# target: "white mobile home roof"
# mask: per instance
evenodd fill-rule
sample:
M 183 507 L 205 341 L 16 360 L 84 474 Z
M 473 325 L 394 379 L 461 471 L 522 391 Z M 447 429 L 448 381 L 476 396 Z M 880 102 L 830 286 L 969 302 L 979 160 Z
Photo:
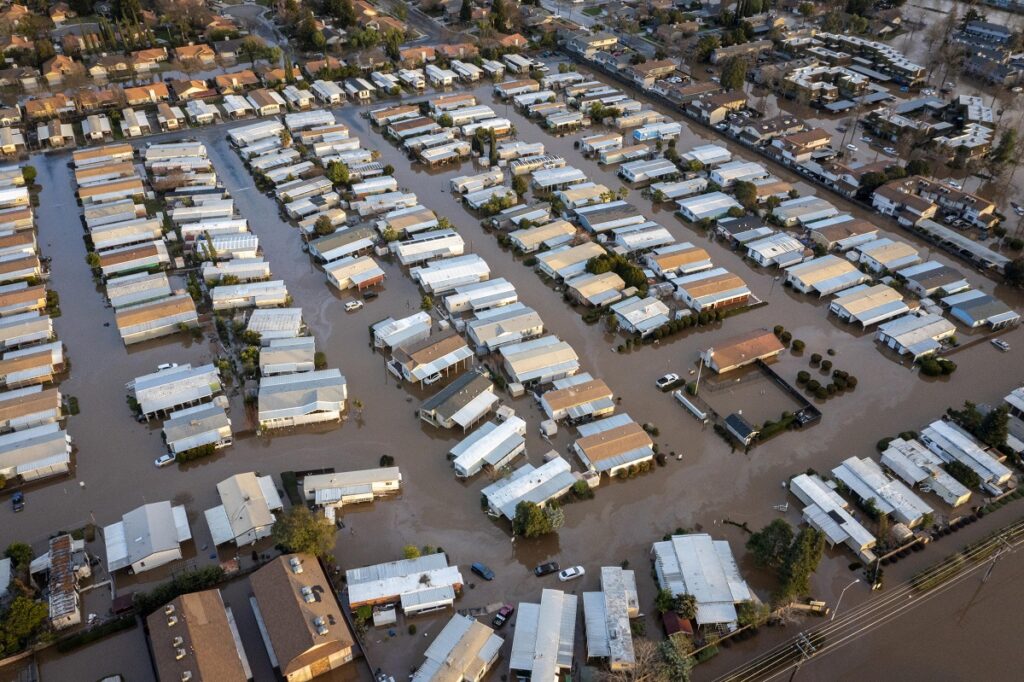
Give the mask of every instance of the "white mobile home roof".
M 923 490 L 930 489 L 938 495 L 946 502 L 954 507 L 967 502 L 971 492 L 942 468 L 943 460 L 916 439 L 908 440 L 897 438 L 891 441 L 881 456 L 881 464 L 896 473 L 899 477 L 912 486 L 920 486 Z
M 143 505 L 123 515 L 122 520 L 104 527 L 103 537 L 105 541 L 108 571 L 113 572 L 145 560 L 149 557 L 175 551 L 180 559 L 180 543 L 192 538 L 184 505 L 172 506 L 170 502 L 163 501 Z M 142 570 L 157 567 L 150 566 Z
M 427 312 L 420 311 L 407 317 L 396 320 L 389 317 L 373 325 L 372 330 L 376 345 L 389 348 L 411 343 L 425 339 L 429 336 L 432 325 L 432 319 Z
M 526 383 L 536 381 L 544 383 L 575 374 L 579 369 L 579 359 L 572 346 L 553 335 L 505 346 L 500 349 L 506 369 L 515 382 Z
M 653 221 L 646 222 L 613 229 L 614 243 L 612 250 L 622 254 L 630 254 L 672 244 L 675 240 L 671 233 L 663 226 Z
M 67 472 L 70 466 L 71 444 L 65 431 L 56 423 L 50 423 L 0 435 L 0 472 L 9 480 L 19 477 L 27 481 Z
M 415 267 L 410 270 L 410 274 L 427 293 L 444 293 L 463 285 L 485 280 L 489 277 L 490 269 L 487 263 L 475 253 L 463 256 L 437 261 L 424 266 Z
M 856 552 L 860 553 L 875 546 L 876 538 L 858 521 L 847 510 L 848 503 L 833 490 L 817 475 L 809 475 L 805 473 L 792 478 L 789 484 L 790 491 L 806 506 L 803 510 L 804 519 L 815 528 L 826 535 L 830 545 L 842 543 L 847 545 Z
M 315 338 L 310 336 L 284 339 L 272 339 L 268 345 L 260 347 L 259 363 L 262 376 L 268 376 L 296 372 L 307 372 L 315 369 Z
M 234 309 L 248 307 L 266 307 L 282 305 L 286 303 L 289 297 L 288 290 L 283 280 L 266 280 L 268 281 L 250 282 L 233 285 L 221 285 L 212 287 L 209 292 L 212 306 L 215 310 Z
M 441 258 L 446 258 L 463 255 L 465 243 L 461 236 L 453 230 L 448 229 L 418 233 L 404 241 L 392 242 L 391 249 L 398 257 L 400 263 L 405 266 L 426 262 Z
M 713 192 L 705 194 L 686 198 L 677 202 L 680 212 L 688 219 L 692 221 L 699 221 L 705 218 L 713 219 L 726 215 L 731 208 L 742 208 L 734 198 L 721 192 Z
M 362 604 L 375 603 L 402 597 L 440 586 L 461 586 L 464 580 L 457 566 L 449 566 L 446 557 L 442 552 L 419 557 L 346 570 L 346 582 L 348 589 L 349 602 L 355 607 Z M 427 580 L 420 580 L 424 575 L 428 576 Z
M 365 491 L 372 492 L 375 487 L 382 486 L 397 490 L 401 483 L 402 476 L 398 467 L 381 467 L 379 468 L 303 476 L 302 483 L 304 498 L 319 505 L 332 504 L 353 493 Z
M 569 279 L 585 272 L 587 261 L 594 257 L 606 254 L 606 250 L 600 245 L 594 242 L 586 242 L 576 246 L 568 246 L 559 247 L 538 255 L 539 269 L 550 277 L 562 279 Z
M 674 535 L 670 540 L 654 543 L 655 565 L 660 585 L 675 595 L 689 594 L 694 596 L 697 604 L 697 623 L 701 625 L 726 624 L 736 623 L 737 617 L 735 604 L 751 599 L 751 592 L 740 574 L 727 540 L 714 541 L 709 534 Z
M 106 292 L 112 306 L 117 309 L 130 305 L 138 304 L 165 298 L 172 294 L 171 288 L 166 273 L 161 272 L 153 274 L 141 273 L 108 279 L 106 286 Z
M 476 312 L 512 304 L 519 301 L 515 287 L 503 277 L 491 280 L 456 287 L 453 292 L 444 298 L 444 304 L 449 313 Z
M 293 338 L 298 336 L 302 328 L 302 308 L 276 308 L 274 309 L 257 309 L 250 314 L 246 329 L 261 334 L 262 341 L 268 341 L 272 339 L 287 338 Z
M 258 402 L 259 406 L 259 419 L 261 423 L 274 420 L 297 418 L 317 412 L 339 411 L 343 409 L 347 395 L 347 386 L 345 378 L 338 369 L 331 369 L 265 377 L 260 381 Z
M 221 390 L 219 372 L 212 363 L 193 368 L 191 364 L 186 363 L 177 367 L 169 368 L 135 378 L 128 386 L 138 404 L 143 415 L 150 415 L 184 405 L 208 400 Z
M 539 335 L 545 330 L 539 313 L 521 303 L 515 303 L 479 313 L 467 325 L 467 333 L 471 341 L 480 349 L 492 352 L 503 346 Z
M 539 188 L 546 189 L 558 186 L 582 182 L 587 179 L 586 173 L 574 167 L 567 166 L 562 168 L 555 168 L 538 170 L 533 172 L 533 184 Z
M 486 499 L 492 513 L 499 514 L 511 521 L 515 516 L 516 508 L 520 502 L 526 501 L 541 505 L 566 493 L 574 484 L 577 479 L 573 474 L 569 462 L 558 456 L 538 467 L 527 463 L 513 471 L 511 475 L 485 487 L 481 493 Z
M 613 669 L 618 669 L 635 664 L 635 654 L 630 623 L 630 617 L 639 613 L 638 593 L 634 571 L 616 567 L 601 567 L 601 592 L 583 592 L 584 616 L 588 658 L 606 658 Z
M 876 338 L 892 347 L 902 354 L 909 353 L 914 359 L 933 352 L 941 347 L 939 341 L 952 335 L 956 329 L 955 325 L 939 315 L 931 314 L 919 315 L 909 314 L 881 325 L 876 332 Z
M 842 291 L 830 304 L 830 310 L 844 319 L 857 322 L 866 327 L 908 313 L 910 309 L 899 292 L 883 284 L 878 284 L 873 286 L 863 285 Z
M 231 423 L 222 405 L 206 404 L 174 412 L 164 423 L 163 428 L 164 436 L 171 453 L 180 453 L 194 448 L 217 443 L 226 435 L 231 436 Z
M 920 440 L 947 462 L 955 460 L 967 466 L 977 473 L 982 481 L 997 484 L 1006 483 L 1012 474 L 1011 470 L 982 448 L 976 440 L 956 425 L 942 420 L 937 420 L 921 431 Z
M 930 514 L 933 510 L 913 492 L 901 483 L 888 477 L 874 461 L 864 458 L 849 457 L 832 470 L 833 475 L 847 486 L 862 500 L 873 500 L 875 506 L 881 514 L 892 515 L 894 520 L 912 527 L 918 524 L 924 514 Z
M 521 418 L 513 416 L 502 422 L 487 422 L 450 449 L 449 454 L 453 459 L 453 466 L 458 477 L 462 478 L 472 476 L 479 472 L 483 466 L 487 465 L 495 469 L 500 469 L 519 453 L 525 451 L 525 441 L 526 423 Z
M 544 681 L 556 680 L 561 672 L 567 671 L 572 667 L 578 597 L 558 590 L 544 589 L 539 604 L 520 602 L 518 611 L 509 663 L 510 670 L 530 673 L 531 680 Z
M 710 144 L 708 145 L 702 145 L 682 154 L 681 158 L 685 161 L 691 161 L 695 160 L 700 162 L 706 166 L 711 166 L 729 162 L 733 156 L 726 148 L 716 145 Z
M 344 258 L 327 263 L 324 267 L 327 278 L 331 284 L 340 289 L 346 289 L 354 286 L 358 288 L 383 280 L 385 274 L 383 270 L 372 257 L 366 256 Z

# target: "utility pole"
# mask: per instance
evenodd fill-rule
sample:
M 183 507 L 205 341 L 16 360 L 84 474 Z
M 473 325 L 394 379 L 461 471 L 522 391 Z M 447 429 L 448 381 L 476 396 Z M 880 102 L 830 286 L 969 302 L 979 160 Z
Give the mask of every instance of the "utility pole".
M 795 645 L 800 654 L 800 658 L 791 675 L 788 681 L 792 682 L 804 662 L 810 659 L 817 650 L 803 631 L 798 637 Z
M 1013 547 L 1006 540 L 1004 536 L 1000 536 L 999 540 L 1004 546 L 999 551 L 994 554 L 990 563 L 982 580 L 982 584 L 986 583 L 991 575 L 998 561 L 1003 555 L 1013 551 Z

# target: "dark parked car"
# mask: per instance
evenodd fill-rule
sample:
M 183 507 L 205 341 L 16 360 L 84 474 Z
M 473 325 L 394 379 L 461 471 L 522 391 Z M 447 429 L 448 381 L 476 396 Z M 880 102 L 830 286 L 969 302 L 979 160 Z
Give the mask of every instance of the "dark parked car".
M 502 606 L 492 620 L 492 626 L 495 628 L 500 628 L 504 626 L 514 612 L 514 606 L 507 604 Z
M 493 580 L 495 576 L 494 572 L 485 565 L 478 562 L 471 565 L 471 571 L 482 578 L 487 581 Z
M 557 572 L 559 570 L 559 566 L 557 562 L 546 562 L 535 567 L 534 572 L 537 577 L 545 576 L 546 575 Z
M 23 492 L 16 492 L 12 497 L 12 508 L 15 513 L 20 512 L 24 509 L 25 505 L 25 498 Z

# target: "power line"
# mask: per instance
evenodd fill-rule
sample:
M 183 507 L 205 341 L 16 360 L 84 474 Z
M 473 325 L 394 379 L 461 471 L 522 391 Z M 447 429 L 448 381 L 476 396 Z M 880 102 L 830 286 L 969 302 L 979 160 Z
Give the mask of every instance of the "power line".
M 812 641 L 817 643 L 817 655 L 836 648 L 886 622 L 902 612 L 953 587 L 961 580 L 984 566 L 984 560 L 994 548 L 1001 546 L 1012 550 L 1024 542 L 1024 519 L 1008 526 L 996 536 L 987 540 L 963 553 L 959 553 L 911 578 L 898 588 L 849 611 L 842 617 L 808 631 Z M 743 680 L 768 679 L 805 660 L 804 648 L 799 643 L 808 637 L 808 632 L 803 632 L 797 637 L 777 646 L 718 679 L 738 682 Z M 825 637 L 832 634 L 840 634 L 840 639 L 833 643 L 824 644 Z M 918 599 L 914 599 L 916 591 L 932 584 L 921 592 Z M 1007 550 L 1003 549 L 995 556 L 994 561 Z

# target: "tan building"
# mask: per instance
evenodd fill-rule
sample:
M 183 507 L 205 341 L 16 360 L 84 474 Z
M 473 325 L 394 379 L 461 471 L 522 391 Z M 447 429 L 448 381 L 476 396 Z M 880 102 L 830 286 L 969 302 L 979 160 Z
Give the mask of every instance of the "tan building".
M 194 682 L 244 682 L 252 677 L 247 659 L 219 590 L 211 589 L 182 595 L 147 617 L 147 624 L 153 661 L 160 682 L 180 682 L 185 679 Z
M 272 661 L 276 659 L 281 675 L 289 682 L 303 682 L 340 667 L 352 659 L 354 639 L 335 599 L 332 586 L 328 582 L 316 558 L 307 554 L 280 555 L 249 577 L 254 599 L 254 611 L 261 630 L 266 633 L 265 642 Z
M 759 360 L 767 360 L 778 356 L 785 348 L 770 330 L 757 329 L 728 338 L 715 346 L 701 352 L 701 358 L 706 365 L 718 373 L 725 373 L 753 363 Z

